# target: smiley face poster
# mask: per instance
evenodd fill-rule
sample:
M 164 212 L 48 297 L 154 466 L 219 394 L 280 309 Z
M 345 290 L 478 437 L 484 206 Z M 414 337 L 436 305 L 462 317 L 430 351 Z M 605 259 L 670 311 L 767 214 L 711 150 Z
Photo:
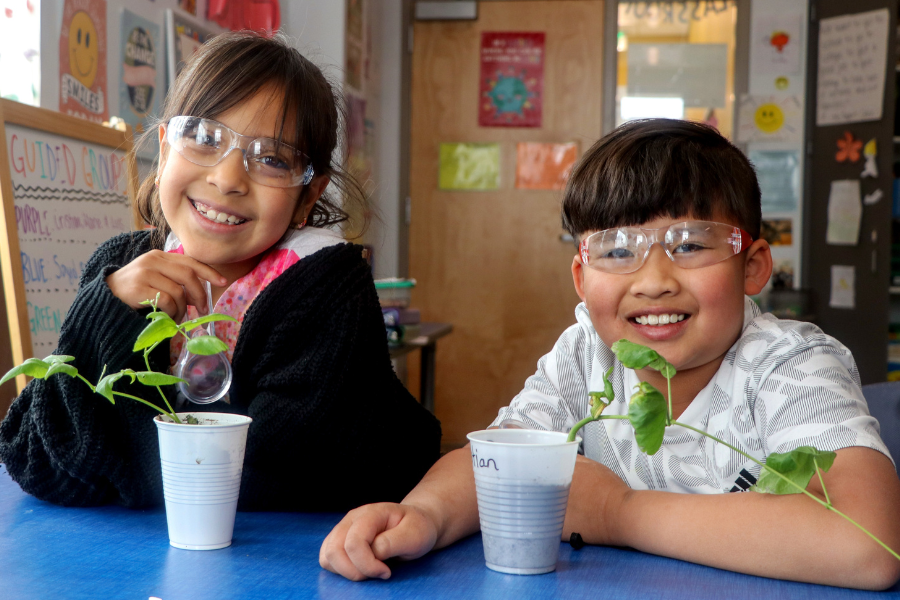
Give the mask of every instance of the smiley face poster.
M 65 0 L 60 41 L 60 112 L 100 123 L 109 119 L 107 91 L 106 44 L 106 2 L 102 0 Z

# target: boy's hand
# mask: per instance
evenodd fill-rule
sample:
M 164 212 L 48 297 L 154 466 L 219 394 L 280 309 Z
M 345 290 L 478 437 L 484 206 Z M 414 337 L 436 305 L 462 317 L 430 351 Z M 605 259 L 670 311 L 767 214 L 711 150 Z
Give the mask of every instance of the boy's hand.
M 578 532 L 587 543 L 599 545 L 619 545 L 615 529 L 619 507 L 631 489 L 605 465 L 578 454 L 568 501 L 562 539 L 567 542 L 573 532 Z
M 388 503 L 366 505 L 349 512 L 334 528 L 324 541 L 320 550 L 320 564 L 323 568 L 355 581 L 371 578 L 388 579 L 392 571 L 383 561 L 394 557 L 410 560 L 424 555 L 434 547 L 437 539 L 437 527 L 424 511 L 414 506 Z
M 203 280 L 209 281 L 212 285 L 222 287 L 228 282 L 221 274 L 211 267 L 185 255 L 153 250 L 142 255 L 110 275 L 106 279 L 107 285 L 115 296 L 134 309 L 144 308 L 143 301 L 155 298 L 160 293 L 158 309 L 166 313 L 178 323 L 183 319 L 188 305 L 196 306 L 201 314 L 205 314 L 207 303 Z

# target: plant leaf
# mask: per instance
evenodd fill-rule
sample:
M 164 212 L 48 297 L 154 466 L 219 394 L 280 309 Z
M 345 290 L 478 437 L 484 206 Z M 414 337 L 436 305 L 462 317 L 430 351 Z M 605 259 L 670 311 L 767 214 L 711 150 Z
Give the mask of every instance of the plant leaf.
M 45 377 L 50 365 L 42 360 L 34 358 L 29 358 L 21 364 L 8 371 L 0 380 L 0 385 L 19 375 L 23 374 L 35 378 L 42 379 Z
M 145 349 L 160 341 L 170 338 L 178 332 L 177 324 L 165 313 L 159 313 L 165 316 L 152 320 L 138 336 L 133 348 L 135 352 Z
M 48 378 L 52 375 L 59 373 L 63 373 L 72 377 L 78 376 L 78 370 L 74 366 L 61 362 L 54 362 L 47 371 L 44 378 Z
M 157 320 L 163 318 L 168 317 L 167 313 L 160 311 L 157 311 L 146 314 L 146 318 L 150 320 Z
M 65 363 L 73 361 L 75 358 L 74 356 L 64 355 L 53 355 L 51 354 L 43 359 L 44 362 L 49 364 L 58 363 Z
M 832 465 L 836 456 L 835 452 L 827 451 L 820 451 L 811 446 L 801 446 L 787 453 L 771 453 L 766 460 L 766 468 L 762 470 L 758 481 L 752 489 L 760 493 L 781 494 L 788 494 L 801 493 L 801 491 L 768 469 L 777 471 L 805 490 L 810 480 L 815 474 L 815 460 L 822 471 L 828 471 Z
M 615 353 L 618 360 L 626 367 L 637 370 L 649 367 L 658 371 L 666 378 L 672 378 L 676 373 L 676 369 L 655 351 L 645 346 L 631 342 L 626 339 L 621 339 L 612 345 L 611 349 Z
M 236 318 L 223 314 L 215 313 L 184 322 L 181 327 L 186 331 L 189 331 L 199 326 L 209 322 L 224 321 L 239 322 Z
M 214 336 L 202 335 L 190 339 L 187 344 L 187 349 L 192 353 L 199 355 L 214 355 L 227 350 L 228 348 L 227 344 Z
M 130 376 L 132 384 L 135 380 L 135 372 L 129 368 L 118 372 L 107 375 L 100 380 L 97 385 L 95 391 L 109 400 L 112 404 L 116 404 L 113 393 L 113 387 L 114 383 L 123 377 Z
M 181 382 L 187 383 L 185 380 L 171 375 L 150 371 L 143 371 L 141 372 L 136 372 L 137 380 L 141 383 L 149 386 L 170 385 Z
M 649 455 L 655 454 L 661 447 L 665 431 L 667 408 L 664 396 L 654 387 L 650 383 L 642 382 L 635 387 L 639 390 L 631 396 L 628 414 L 630 422 L 634 428 L 636 441 L 641 451 Z

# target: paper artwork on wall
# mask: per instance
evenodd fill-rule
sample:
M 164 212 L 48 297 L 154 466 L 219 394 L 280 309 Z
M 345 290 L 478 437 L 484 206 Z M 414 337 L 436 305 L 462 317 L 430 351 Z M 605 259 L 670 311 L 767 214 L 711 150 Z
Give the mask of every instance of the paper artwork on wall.
M 125 9 L 122 11 L 120 88 L 119 93 L 119 116 L 132 126 L 136 134 L 142 133 L 149 124 L 153 116 L 158 114 L 161 98 L 164 94 L 164 72 L 162 68 L 160 26 Z M 157 153 L 154 147 L 140 152 L 145 158 L 151 158 Z
M 481 38 L 480 61 L 479 125 L 483 127 L 540 127 L 542 122 L 545 34 L 541 32 L 483 32 Z
M 861 174 L 861 178 L 869 177 L 876 178 L 878 177 L 878 171 L 876 159 L 877 155 L 877 145 L 876 138 L 872 138 L 864 147 L 863 152 L 865 159 L 864 169 Z
M 884 197 L 884 193 L 881 189 L 877 189 L 872 192 L 864 196 L 863 201 L 863 205 L 870 206 L 876 204 Z
M 790 212 L 796 210 L 799 202 L 801 176 L 799 152 L 795 150 L 789 151 L 777 151 L 749 150 L 748 157 L 756 171 L 761 191 L 762 212 Z
M 500 146 L 495 143 L 441 143 L 439 153 L 439 190 L 463 190 L 474 191 L 499 189 Z
M 862 212 L 862 206 L 859 180 L 837 180 L 831 182 L 831 187 L 828 205 L 828 221 L 826 237 L 826 243 L 833 245 L 849 245 L 854 246 L 858 243 Z
M 851 132 L 845 131 L 842 137 L 837 140 L 836 144 L 838 149 L 835 156 L 836 162 L 859 162 L 863 144 L 861 140 L 855 138 Z
M 761 238 L 765 240 L 772 246 L 788 246 L 792 245 L 792 219 L 763 219 L 761 223 Z
M 802 16 L 798 13 L 777 14 L 768 13 L 755 17 L 752 29 L 754 36 L 751 42 L 751 72 L 779 76 L 800 74 L 802 48 L 805 46 L 802 31 Z
M 833 308 L 855 309 L 855 266 L 832 265 L 831 270 L 831 291 L 830 295 L 829 306 Z
M 167 74 L 169 88 L 173 84 L 188 58 L 204 43 L 216 35 L 216 31 L 202 24 L 191 18 L 169 9 L 166 13 Z
M 577 158 L 577 143 L 557 143 L 522 142 L 517 144 L 516 180 L 515 187 L 519 189 L 535 189 L 558 190 L 563 189 Z
M 801 136 L 802 132 L 801 103 L 797 96 L 760 96 L 745 94 L 741 96 L 739 108 L 738 142 L 787 142 L 798 143 L 802 141 Z
M 889 10 L 885 8 L 877 10 L 822 19 L 819 25 L 819 35 L 816 122 L 818 126 L 877 120 L 881 118 L 883 107 L 889 21 Z
M 60 90 L 59 112 L 80 117 L 98 123 L 109 120 L 107 85 L 106 0 L 65 0 L 59 46 Z

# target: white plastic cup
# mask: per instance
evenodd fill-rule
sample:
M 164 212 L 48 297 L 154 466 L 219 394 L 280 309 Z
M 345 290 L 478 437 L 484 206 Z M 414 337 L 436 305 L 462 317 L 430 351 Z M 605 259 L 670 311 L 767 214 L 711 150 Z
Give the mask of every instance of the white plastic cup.
M 178 413 L 183 421 L 190 414 L 198 419 L 199 424 L 194 425 L 174 423 L 161 415 L 154 418 L 158 431 L 164 493 L 170 544 L 174 547 L 191 550 L 211 550 L 231 546 L 248 429 L 252 419 L 241 415 L 216 413 Z
M 468 433 L 472 458 L 486 566 L 495 571 L 513 574 L 538 574 L 550 572 L 556 569 L 567 502 L 577 454 L 578 442 L 568 442 L 566 433 L 518 429 L 494 429 Z

